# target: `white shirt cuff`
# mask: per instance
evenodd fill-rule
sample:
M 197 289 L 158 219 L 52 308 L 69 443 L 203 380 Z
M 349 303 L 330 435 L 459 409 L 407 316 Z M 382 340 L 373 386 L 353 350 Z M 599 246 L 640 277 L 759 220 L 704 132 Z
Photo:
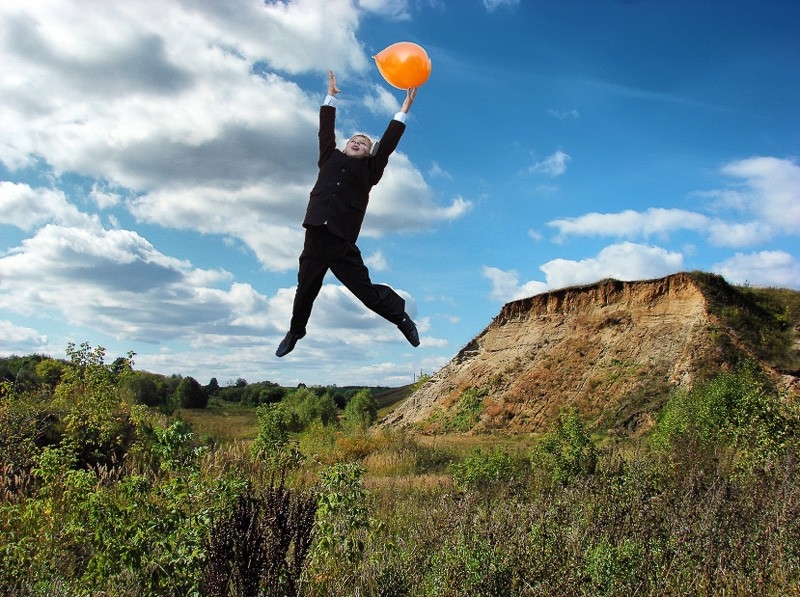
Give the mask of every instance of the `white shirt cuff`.
M 396 113 L 393 119 L 398 121 L 402 123 L 406 122 L 407 113 L 401 111 Z
M 336 104 L 336 100 L 335 96 L 330 95 L 326 95 L 325 99 L 322 105 L 330 106 L 334 106 L 334 108 Z

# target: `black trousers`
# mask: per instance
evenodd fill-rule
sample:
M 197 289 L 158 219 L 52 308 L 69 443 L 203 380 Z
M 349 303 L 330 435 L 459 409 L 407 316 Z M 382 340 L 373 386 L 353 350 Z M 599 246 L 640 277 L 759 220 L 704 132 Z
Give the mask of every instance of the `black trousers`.
M 397 326 L 403 320 L 405 313 L 405 301 L 392 289 L 385 285 L 372 283 L 368 270 L 362 259 L 361 252 L 355 244 L 331 233 L 326 226 L 311 226 L 306 229 L 304 248 L 299 259 L 298 281 L 293 308 L 290 331 L 300 336 L 305 335 L 313 304 L 321 289 L 324 277 L 328 270 L 368 308 Z

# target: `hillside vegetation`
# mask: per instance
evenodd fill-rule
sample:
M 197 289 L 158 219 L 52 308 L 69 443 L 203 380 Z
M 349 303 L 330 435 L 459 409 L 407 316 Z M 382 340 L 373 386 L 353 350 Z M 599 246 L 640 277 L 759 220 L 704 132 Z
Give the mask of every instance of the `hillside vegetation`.
M 66 360 L 29 356 L 9 361 L 0 396 L 0 594 L 12 596 L 355 596 L 657 596 L 790 595 L 800 593 L 800 406 L 790 373 L 797 368 L 797 293 L 767 289 L 733 289 L 710 277 L 693 282 L 720 301 L 711 305 L 713 351 L 701 346 L 689 354 L 737 355 L 714 370 L 709 361 L 692 371 L 693 383 L 668 385 L 650 398 L 652 422 L 635 433 L 610 439 L 581 400 L 563 404 L 537 433 L 474 433 L 486 406 L 483 388 L 472 388 L 439 422 L 439 435 L 376 425 L 379 416 L 412 400 L 438 377 L 402 389 L 280 388 L 268 382 L 231 384 L 230 389 L 186 384 L 152 406 L 142 403 L 130 380 L 145 376 L 134 368 L 133 354 L 108 364 L 102 347 L 68 346 Z M 599 286 L 603 321 L 620 312 L 617 282 Z M 697 303 L 682 281 L 670 286 L 685 307 Z M 652 307 L 668 318 L 691 309 L 667 309 L 652 292 Z M 503 322 L 523 321 L 519 304 L 500 313 Z M 474 357 L 485 337 L 463 351 L 463 363 Z

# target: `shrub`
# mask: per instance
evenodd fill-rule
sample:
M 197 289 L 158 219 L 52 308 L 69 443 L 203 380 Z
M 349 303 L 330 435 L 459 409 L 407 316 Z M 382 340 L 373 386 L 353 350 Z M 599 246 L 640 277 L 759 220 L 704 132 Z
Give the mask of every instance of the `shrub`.
M 721 374 L 687 392 L 676 392 L 669 399 L 659 416 L 657 426 L 651 438 L 653 445 L 660 449 L 674 448 L 694 442 L 703 449 L 726 448 L 733 450 L 735 461 L 742 467 L 761 466 L 770 460 L 783 455 L 796 444 L 798 436 L 798 417 L 789 404 L 782 402 L 774 388 L 753 363 L 744 363 L 739 369 Z
M 359 391 L 348 400 L 344 410 L 344 415 L 343 419 L 345 427 L 354 430 L 364 430 L 370 427 L 377 419 L 377 403 L 370 390 L 366 389 Z
M 471 457 L 466 457 L 462 462 L 450 464 L 450 468 L 455 487 L 460 490 L 488 491 L 500 484 L 508 484 L 514 480 L 517 467 L 512 457 L 506 452 L 499 448 L 487 453 L 478 448 Z
M 532 451 L 531 460 L 533 468 L 545 471 L 556 482 L 567 482 L 576 477 L 593 474 L 597 463 L 597 451 L 585 427 L 574 409 L 565 409 L 560 413 L 554 429 L 542 437 Z

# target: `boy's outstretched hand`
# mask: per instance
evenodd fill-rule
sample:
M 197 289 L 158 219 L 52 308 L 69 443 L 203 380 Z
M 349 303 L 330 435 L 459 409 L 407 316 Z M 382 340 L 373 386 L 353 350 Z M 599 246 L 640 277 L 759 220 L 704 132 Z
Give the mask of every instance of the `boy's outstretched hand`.
M 408 113 L 408 112 L 416 97 L 418 89 L 417 87 L 407 89 L 407 95 L 402 105 L 401 110 L 404 113 Z
M 328 95 L 335 96 L 341 91 L 336 87 L 336 82 L 334 74 L 332 70 L 329 70 L 329 78 Z

